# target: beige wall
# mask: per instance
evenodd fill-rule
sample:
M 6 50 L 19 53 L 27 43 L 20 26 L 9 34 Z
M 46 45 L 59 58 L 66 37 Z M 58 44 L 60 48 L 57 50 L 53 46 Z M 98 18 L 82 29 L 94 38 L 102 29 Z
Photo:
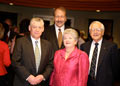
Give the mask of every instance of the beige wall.
M 102 12 L 98 13 L 94 12 L 76 11 L 73 11 L 69 10 L 68 13 L 68 17 L 70 17 L 74 18 L 74 26 L 76 29 L 83 30 L 86 32 L 86 36 L 87 36 L 88 30 L 88 19 L 112 19 L 113 21 L 113 32 L 114 42 L 117 43 L 119 48 L 120 48 L 120 37 L 119 39 L 120 35 L 120 12 Z M 45 9 L 39 8 L 26 7 L 22 6 L 11 6 L 3 4 L 0 4 L 0 11 L 3 11 L 17 13 L 18 15 L 18 25 L 20 21 L 25 18 L 29 18 L 29 19 L 33 17 L 33 15 L 39 15 L 52 16 L 53 12 L 53 9 L 47 9 L 43 8 Z

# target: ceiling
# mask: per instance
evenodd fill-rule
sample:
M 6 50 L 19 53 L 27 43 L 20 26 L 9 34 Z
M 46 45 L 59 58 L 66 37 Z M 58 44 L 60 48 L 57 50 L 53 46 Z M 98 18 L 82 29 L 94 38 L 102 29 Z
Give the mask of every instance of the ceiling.
M 63 6 L 67 9 L 74 10 L 89 11 L 101 10 L 102 11 L 120 11 L 120 0 L 0 0 L 0 3 L 4 3 L 6 4 L 13 3 L 15 5 L 25 6 L 32 7 L 47 8 L 55 8 L 59 6 Z

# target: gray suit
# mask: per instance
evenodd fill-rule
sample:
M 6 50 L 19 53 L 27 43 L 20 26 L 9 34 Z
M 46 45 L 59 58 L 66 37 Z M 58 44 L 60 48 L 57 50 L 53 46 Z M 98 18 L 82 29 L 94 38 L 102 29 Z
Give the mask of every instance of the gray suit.
M 15 71 L 15 75 L 14 86 L 30 86 L 30 85 L 26 80 L 29 76 L 29 75 L 33 74 L 32 75 L 36 76 L 40 74 L 42 74 L 46 80 L 49 77 L 53 69 L 53 54 L 51 45 L 48 41 L 41 39 L 41 60 L 40 65 L 38 71 L 38 73 L 36 73 L 35 57 L 32 43 L 30 36 L 26 36 L 28 37 L 23 37 L 18 39 L 16 43 L 12 59 L 12 66 L 14 67 Z M 45 83 L 47 82 L 43 81 L 38 85 L 37 86 L 41 85 L 42 86 L 46 86 Z

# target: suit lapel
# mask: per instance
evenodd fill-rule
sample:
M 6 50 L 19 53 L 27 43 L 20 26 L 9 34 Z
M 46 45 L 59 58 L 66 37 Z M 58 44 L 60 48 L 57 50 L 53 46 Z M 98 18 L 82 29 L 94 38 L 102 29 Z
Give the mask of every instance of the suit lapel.
M 104 54 L 105 56 L 106 50 L 106 46 L 104 42 L 104 40 L 103 40 L 100 52 L 98 63 L 98 67 L 97 68 L 98 70 L 103 61 L 104 58 L 105 60 Z
M 45 47 L 43 40 L 41 38 L 40 42 L 41 46 L 40 44 L 41 48 L 41 59 L 38 72 L 41 71 L 39 70 L 43 68 L 42 67 L 44 63 L 44 58 L 45 54 L 44 56 L 45 52 L 44 45 Z
M 54 24 L 51 31 L 52 33 L 52 38 L 54 39 L 51 39 L 55 41 L 54 42 L 57 46 L 59 49 L 58 43 L 58 39 L 57 39 L 55 26 Z
M 90 43 L 89 41 L 85 49 L 86 53 L 89 55 L 91 45 L 91 41 Z
M 34 51 L 31 38 L 29 37 L 31 36 L 28 36 L 29 44 L 28 42 L 30 53 L 31 57 L 30 55 L 31 59 L 31 63 L 33 64 L 33 66 L 35 69 L 36 70 L 35 58 Z

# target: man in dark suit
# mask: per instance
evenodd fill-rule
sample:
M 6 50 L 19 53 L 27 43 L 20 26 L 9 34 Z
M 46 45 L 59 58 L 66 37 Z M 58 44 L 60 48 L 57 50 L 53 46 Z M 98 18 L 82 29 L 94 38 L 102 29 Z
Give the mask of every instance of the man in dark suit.
M 89 28 L 90 35 L 93 40 L 94 41 L 91 41 L 87 42 L 82 45 L 81 44 L 81 49 L 85 51 L 89 56 L 90 67 L 89 69 L 88 86 L 113 86 L 113 82 L 115 75 L 117 72 L 117 68 L 116 66 L 118 65 L 117 58 L 117 45 L 111 42 L 107 41 L 103 39 L 104 31 L 104 26 L 101 22 L 97 21 L 93 21 L 95 22 L 92 22 Z
M 64 30 L 69 26 L 65 26 L 66 18 L 66 9 L 63 7 L 59 7 L 55 9 L 54 12 L 54 20 L 55 24 L 50 26 L 46 28 L 45 29 L 45 30 L 42 37 L 47 40 L 51 42 L 52 44 L 52 46 L 54 50 L 54 52 L 59 49 L 64 47 L 62 42 L 62 45 L 59 46 L 58 39 L 59 35 L 58 37 L 59 33 L 59 31 L 60 29 L 63 35 Z
M 8 18 L 7 19 L 6 18 L 4 22 L 9 26 L 9 29 L 6 35 L 6 41 L 7 43 L 12 40 L 15 36 L 16 35 L 18 34 L 16 33 L 12 30 L 13 28 L 12 20 Z
M 50 43 L 46 40 L 41 39 L 40 37 L 42 33 L 44 30 L 44 23 L 42 19 L 40 18 L 32 18 L 30 22 L 29 28 L 30 34 L 29 36 L 24 37 L 17 39 L 17 40 L 13 54 L 12 60 L 12 64 L 14 68 L 15 72 L 14 86 L 45 86 L 47 78 L 49 77 L 53 69 L 52 59 L 53 57 L 52 47 Z

